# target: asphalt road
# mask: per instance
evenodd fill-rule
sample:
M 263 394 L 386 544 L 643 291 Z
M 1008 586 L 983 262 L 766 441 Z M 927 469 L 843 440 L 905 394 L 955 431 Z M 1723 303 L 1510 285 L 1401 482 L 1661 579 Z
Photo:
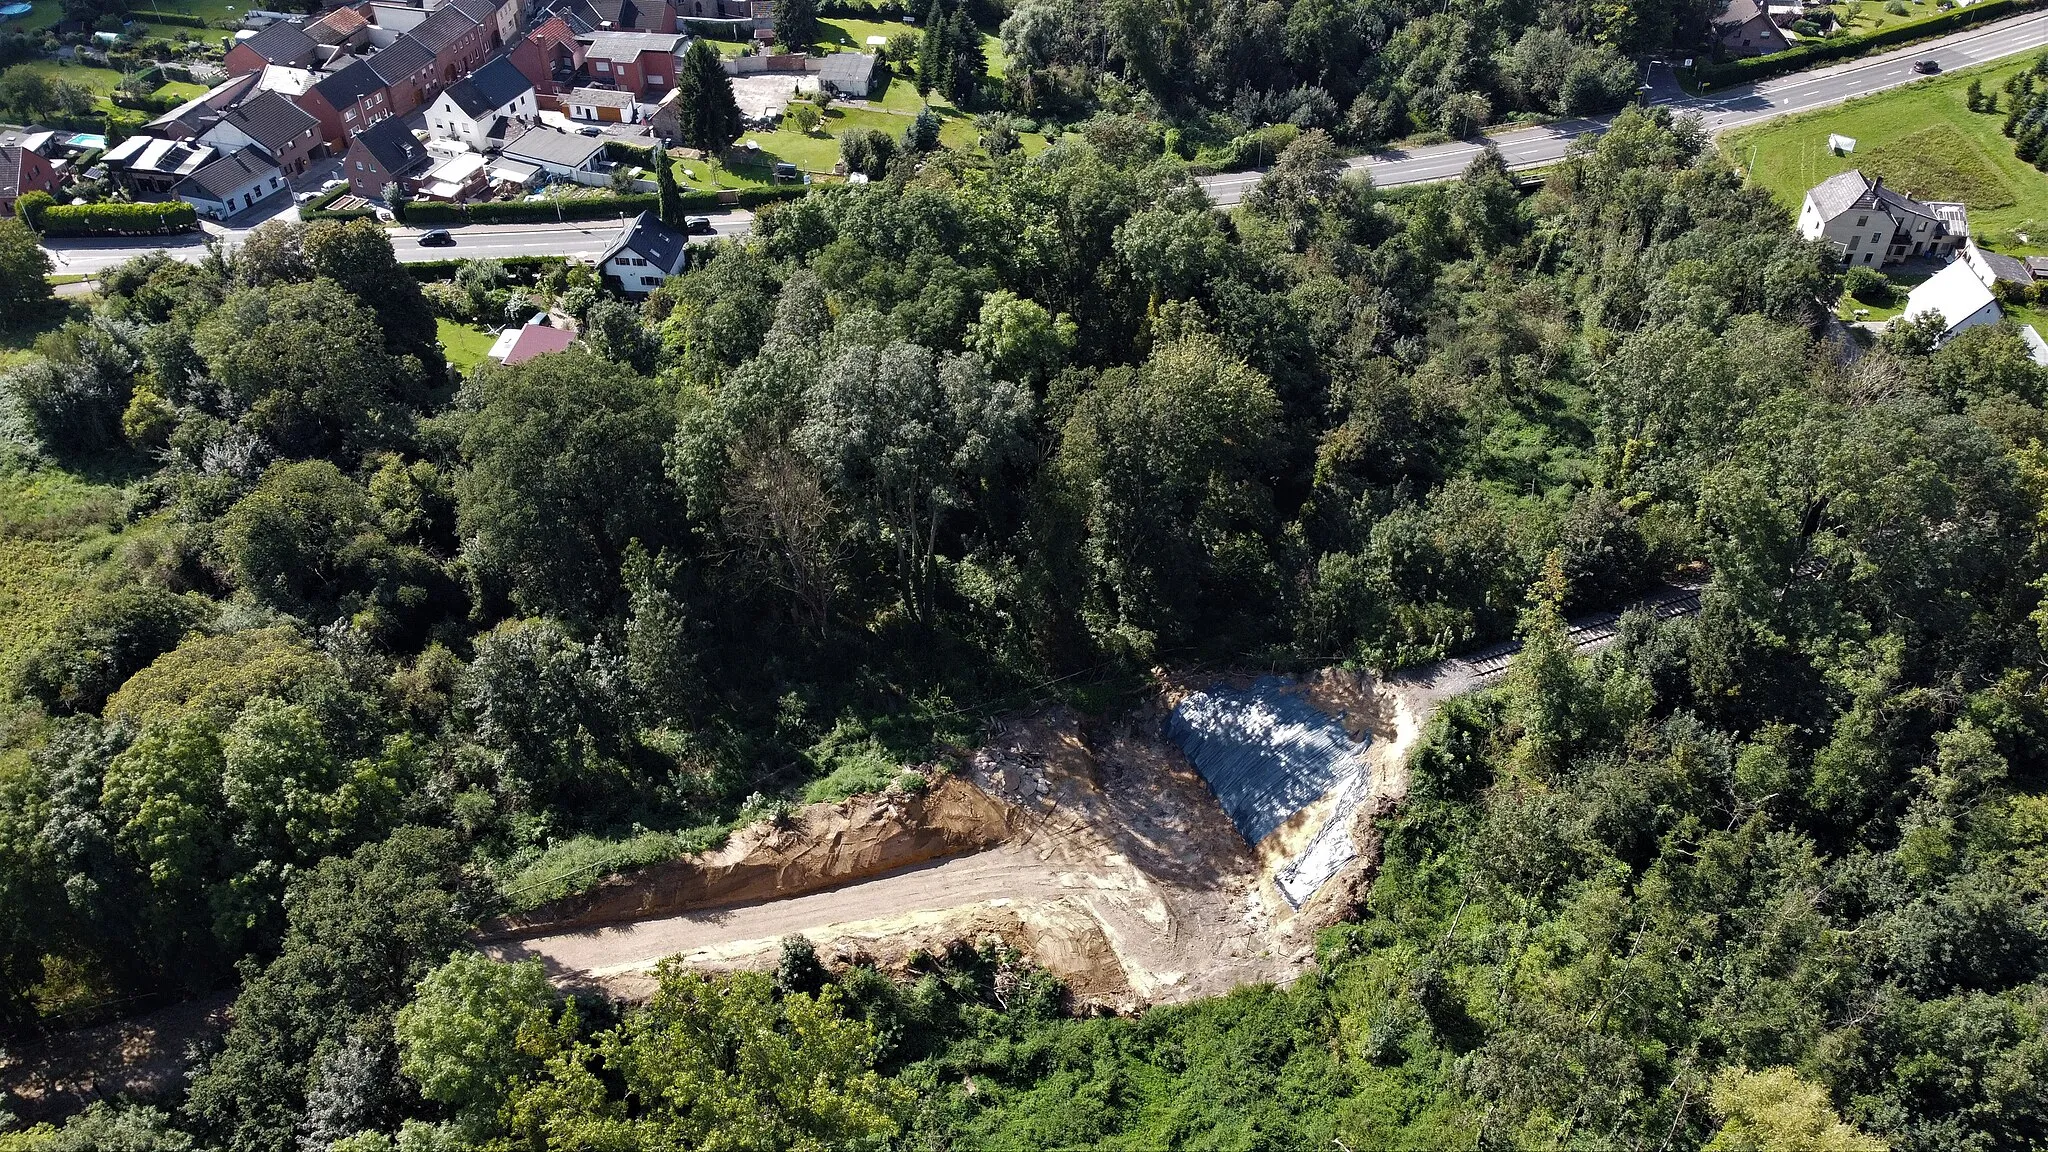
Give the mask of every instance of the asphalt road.
M 2037 13 L 1990 24 L 1867 58 L 1695 97 L 1681 92 L 1668 72 L 1660 72 L 1650 95 L 1654 103 L 1698 115 L 1710 133 L 1829 105 L 1929 78 L 1912 70 L 1915 61 L 1935 59 L 1945 72 L 2048 46 L 2048 13 Z M 1378 186 L 1396 186 L 1455 179 L 1482 147 L 1477 143 L 1457 142 L 1353 158 L 1346 165 L 1369 173 Z M 1563 122 L 1494 134 L 1487 139 L 1500 150 L 1511 169 L 1539 167 L 1562 160 L 1573 139 L 1604 130 L 1608 117 Z M 1235 205 L 1262 178 L 1259 172 L 1219 174 L 1200 181 L 1217 205 Z
M 518 255 L 561 255 L 589 259 L 599 255 L 617 234 L 621 224 L 611 221 L 588 221 L 562 224 L 470 225 L 448 229 L 456 244 L 442 247 L 421 247 L 418 243 L 421 228 L 394 228 L 389 231 L 399 261 L 409 262 L 468 257 L 502 257 Z M 100 239 L 54 240 L 43 245 L 51 256 L 55 272 L 94 275 L 147 251 L 162 250 L 177 258 L 195 262 L 205 255 L 207 238 L 217 238 L 232 249 L 255 225 L 227 230 L 209 226 L 205 237 L 197 234 L 146 240 Z M 741 210 L 709 215 L 718 236 L 745 236 L 751 232 L 753 213 Z

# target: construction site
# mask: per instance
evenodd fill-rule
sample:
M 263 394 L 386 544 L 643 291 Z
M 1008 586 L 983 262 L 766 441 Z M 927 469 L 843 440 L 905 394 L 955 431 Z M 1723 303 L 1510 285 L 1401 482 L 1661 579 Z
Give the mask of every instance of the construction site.
M 1514 644 L 1384 678 L 1336 668 L 1304 676 L 1158 676 L 1140 707 L 1104 720 L 1058 706 L 998 720 L 982 747 L 951 766 L 934 766 L 931 786 L 809 806 L 736 832 L 721 849 L 604 880 L 591 890 L 486 928 L 485 950 L 502 959 L 540 959 L 557 985 L 632 1000 L 652 993 L 657 965 L 668 956 L 707 970 L 772 966 L 785 936 L 803 934 L 829 964 L 869 963 L 895 970 L 954 941 L 998 938 L 1067 982 L 1077 1008 L 1120 1012 L 1212 995 L 1252 982 L 1288 982 L 1312 962 L 1317 931 L 1353 912 L 1378 861 L 1378 820 L 1406 795 L 1408 757 L 1438 703 L 1504 675 Z M 1613 637 L 1618 613 L 1572 622 L 1573 645 L 1589 651 Z M 1660 618 L 1696 609 L 1696 590 L 1670 589 L 1641 603 Z

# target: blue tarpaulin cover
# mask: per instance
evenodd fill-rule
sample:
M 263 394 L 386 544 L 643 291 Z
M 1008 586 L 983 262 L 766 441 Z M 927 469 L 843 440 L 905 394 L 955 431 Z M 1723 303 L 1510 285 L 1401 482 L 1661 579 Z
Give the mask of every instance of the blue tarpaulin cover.
M 1188 695 L 1171 713 L 1165 723 L 1166 736 L 1179 746 L 1212 790 L 1242 836 L 1254 845 L 1349 773 L 1363 771 L 1367 740 L 1353 740 L 1337 720 L 1313 706 L 1285 678 L 1268 676 L 1243 689 L 1221 686 Z

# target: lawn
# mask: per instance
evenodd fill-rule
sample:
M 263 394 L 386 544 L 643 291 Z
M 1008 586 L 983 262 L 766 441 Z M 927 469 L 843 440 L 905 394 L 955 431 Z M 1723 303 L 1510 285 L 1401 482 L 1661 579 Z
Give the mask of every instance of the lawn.
M 209 89 L 205 85 L 187 82 L 172 81 L 165 83 L 154 91 L 153 96 L 160 99 L 174 99 L 182 102 L 204 95 Z
M 2000 251 L 2016 250 L 2013 232 L 2035 233 L 2036 248 L 2048 237 L 2048 176 L 2019 160 L 2002 130 L 2006 106 L 2001 92 L 1997 112 L 1969 112 L 1964 92 L 1973 78 L 1988 92 L 1998 92 L 2009 75 L 2031 66 L 2024 60 L 1965 70 L 1824 109 L 1728 132 L 1720 144 L 1733 163 L 1751 165 L 1751 176 L 1795 214 L 1808 188 L 1830 176 L 1855 167 L 1919 198 L 1959 200 L 1970 208 L 1972 232 Z M 1858 141 L 1855 152 L 1837 157 L 1826 147 L 1829 134 L 1846 135 Z
M 460 323 L 444 318 L 436 318 L 437 338 L 449 363 L 459 369 L 466 371 L 483 361 L 497 338 L 497 334 L 475 326 Z
M 1887 12 L 1882 0 L 1864 0 L 1856 4 L 1836 4 L 1828 6 L 1840 25 L 1851 36 L 1864 36 L 1891 26 L 1924 20 L 1941 14 L 1935 4 L 1924 0 L 1906 0 L 1906 14 L 1897 15 Z M 1859 10 L 1852 15 L 1852 7 Z
M 123 74 L 117 70 L 78 63 L 70 63 L 49 59 L 36 59 L 11 66 L 46 75 L 53 80 L 64 80 L 88 89 L 100 96 L 110 95 L 120 83 Z

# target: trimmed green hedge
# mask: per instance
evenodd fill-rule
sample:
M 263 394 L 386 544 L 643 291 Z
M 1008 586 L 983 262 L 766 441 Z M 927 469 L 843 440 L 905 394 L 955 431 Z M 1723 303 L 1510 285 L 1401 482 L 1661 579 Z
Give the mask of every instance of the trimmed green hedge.
M 1861 55 L 1872 50 L 1927 38 L 2038 8 L 2048 0 L 1981 0 L 1969 7 L 1955 9 L 1924 21 L 1889 26 L 1866 35 L 1805 43 L 1781 53 L 1702 66 L 1696 71 L 1700 82 L 1714 86 L 1755 81 Z
M 178 13 L 139 9 L 128 11 L 128 17 L 144 23 L 204 29 L 210 27 L 205 18 L 185 13 Z
M 161 234 L 190 231 L 197 226 L 197 213 L 192 206 L 183 202 L 151 203 L 110 203 L 82 205 L 55 205 L 43 211 L 39 222 L 44 235 L 62 237 Z

